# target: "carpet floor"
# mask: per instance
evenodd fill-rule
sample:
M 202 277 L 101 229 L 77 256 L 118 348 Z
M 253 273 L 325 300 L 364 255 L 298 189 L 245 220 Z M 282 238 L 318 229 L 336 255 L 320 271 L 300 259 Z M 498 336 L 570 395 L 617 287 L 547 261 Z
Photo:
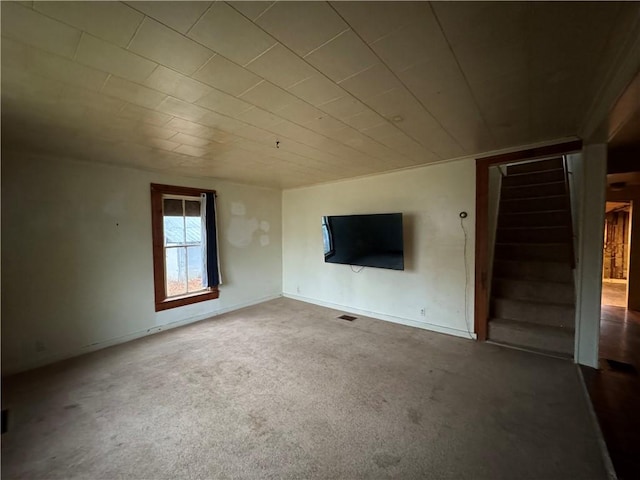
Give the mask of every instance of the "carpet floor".
M 329 479 L 389 478 L 410 479 L 605 479 L 606 474 L 593 423 L 573 363 L 362 317 L 350 322 L 335 318 L 342 312 L 282 298 L 4 379 L 3 408 L 9 408 L 9 431 L 2 435 L 2 478 L 171 479 L 251 479 L 274 478 Z

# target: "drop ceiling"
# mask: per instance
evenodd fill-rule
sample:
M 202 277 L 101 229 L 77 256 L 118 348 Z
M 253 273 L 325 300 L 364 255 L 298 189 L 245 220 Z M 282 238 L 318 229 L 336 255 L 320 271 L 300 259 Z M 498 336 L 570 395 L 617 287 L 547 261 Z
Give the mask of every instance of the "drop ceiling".
M 388 171 L 578 134 L 581 123 L 620 50 L 639 24 L 640 4 L 631 2 L 547 3 L 353 2 L 2 2 L 2 148 L 199 177 L 211 177 L 281 188 L 287 188 Z

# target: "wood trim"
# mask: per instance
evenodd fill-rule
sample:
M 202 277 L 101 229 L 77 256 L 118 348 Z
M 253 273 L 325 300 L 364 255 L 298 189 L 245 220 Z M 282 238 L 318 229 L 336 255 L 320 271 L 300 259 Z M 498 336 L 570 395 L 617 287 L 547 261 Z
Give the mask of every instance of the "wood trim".
M 475 296 L 474 319 L 474 327 L 478 341 L 486 341 L 488 332 L 488 316 L 489 312 L 488 283 L 489 258 L 488 251 L 488 172 L 489 164 L 482 164 L 477 160 L 476 167 L 476 230 L 475 253 L 476 262 L 475 269 Z
M 162 196 L 166 194 L 171 195 L 198 196 L 202 193 L 217 193 L 213 190 L 157 184 L 152 183 L 150 188 L 151 198 L 152 232 L 155 310 L 156 312 L 186 305 L 219 298 L 219 291 L 217 287 L 211 289 L 204 292 L 173 299 L 167 299 L 165 290 L 166 280 L 165 276 L 164 253 L 163 213 Z
M 560 144 L 534 148 L 476 159 L 476 229 L 475 252 L 474 327 L 478 341 L 485 341 L 488 336 L 489 304 L 488 294 L 489 290 L 489 281 L 488 274 L 489 270 L 488 233 L 488 190 L 489 166 L 520 161 L 539 159 L 581 151 L 582 147 L 582 140 L 577 140 Z
M 188 296 L 158 302 L 156 298 L 156 312 L 182 306 L 219 298 L 219 289 L 216 287 L 204 292 L 195 294 Z
M 215 190 L 197 188 L 177 186 L 158 184 L 151 183 L 151 190 L 152 194 L 155 192 L 162 194 L 174 195 L 191 196 L 199 196 L 203 193 L 211 193 L 216 194 Z
M 576 140 L 570 142 L 554 145 L 540 147 L 514 152 L 512 152 L 480 158 L 476 160 L 477 164 L 481 164 L 488 167 L 492 165 L 508 163 L 518 161 L 531 160 L 558 155 L 562 155 L 575 152 L 581 151 L 582 147 L 582 140 Z

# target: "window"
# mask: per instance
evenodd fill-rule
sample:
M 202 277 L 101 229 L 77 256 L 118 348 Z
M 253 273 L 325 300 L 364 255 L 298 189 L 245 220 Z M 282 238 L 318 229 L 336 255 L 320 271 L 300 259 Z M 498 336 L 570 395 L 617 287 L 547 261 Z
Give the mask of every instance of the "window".
M 158 311 L 207 300 L 218 298 L 219 273 L 215 224 L 215 191 L 163 185 L 151 184 L 152 222 L 154 266 L 155 306 Z

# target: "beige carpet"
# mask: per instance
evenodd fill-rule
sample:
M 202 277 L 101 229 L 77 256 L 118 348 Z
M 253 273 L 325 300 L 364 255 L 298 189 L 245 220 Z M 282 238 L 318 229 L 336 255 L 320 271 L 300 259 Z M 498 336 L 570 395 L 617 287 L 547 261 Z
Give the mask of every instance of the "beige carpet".
M 9 411 L 10 431 L 2 436 L 2 478 L 173 479 L 280 478 L 323 479 L 394 478 L 545 479 L 602 479 L 605 473 L 594 430 L 575 369 L 571 363 L 361 317 L 351 323 L 335 318 L 340 312 L 286 299 L 280 299 L 6 379 L 3 403 Z

